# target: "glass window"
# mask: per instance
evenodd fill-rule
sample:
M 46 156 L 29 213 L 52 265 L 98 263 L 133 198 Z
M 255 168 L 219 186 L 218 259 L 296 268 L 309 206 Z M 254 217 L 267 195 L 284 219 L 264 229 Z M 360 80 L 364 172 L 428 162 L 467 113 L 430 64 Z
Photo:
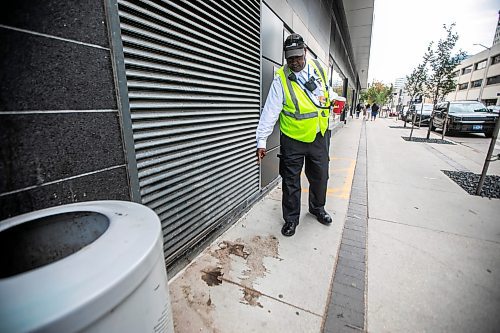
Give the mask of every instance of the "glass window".
M 458 71 L 456 71 L 452 73 L 452 77 L 458 77 L 460 72 L 461 71 L 456 70 Z
M 462 83 L 464 84 L 459 84 L 458 86 L 458 90 L 464 90 L 468 88 L 468 83 Z
M 484 60 L 475 64 L 475 70 L 484 69 L 486 66 L 487 60 Z
M 423 108 L 424 111 L 432 111 L 434 106 L 435 105 L 431 104 L 424 103 Z M 411 110 L 415 110 L 415 109 L 419 111 L 422 109 L 422 104 L 420 103 L 418 103 L 411 106 L 410 107 Z
M 498 75 L 491 77 L 487 78 L 486 86 L 487 85 L 491 85 L 500 83 L 500 75 Z
M 462 69 L 462 75 L 467 74 L 471 72 L 472 72 L 472 66 L 472 65 L 465 68 Z
M 497 55 L 493 57 L 492 56 L 491 65 L 493 65 L 499 63 L 500 63 L 500 54 L 498 55 Z
M 346 103 L 348 108 L 345 110 L 350 110 L 345 112 L 350 112 L 351 116 L 352 114 L 353 108 L 351 104 L 354 91 L 354 90 L 349 87 L 348 88 L 346 99 Z
M 450 113 L 460 112 L 461 113 L 487 112 L 485 111 L 487 111 L 485 107 L 482 103 L 476 102 L 466 102 L 462 103 L 451 103 L 450 106 Z
M 471 88 L 473 88 L 480 87 L 482 83 L 482 79 L 477 80 L 473 81 L 471 83 Z
M 331 84 L 333 91 L 337 93 L 339 96 L 343 96 L 343 82 L 344 78 L 342 74 L 337 71 L 334 67 L 335 66 L 331 66 L 331 72 L 330 76 Z

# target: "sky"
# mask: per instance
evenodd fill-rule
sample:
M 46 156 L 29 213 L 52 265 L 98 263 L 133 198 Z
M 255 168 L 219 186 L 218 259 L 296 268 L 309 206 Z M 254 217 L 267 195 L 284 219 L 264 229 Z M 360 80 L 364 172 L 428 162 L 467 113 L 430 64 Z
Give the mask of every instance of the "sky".
M 456 23 L 455 30 L 459 36 L 455 51 L 461 49 L 472 55 L 481 52 L 484 48 L 472 44 L 482 44 L 491 48 L 497 24 L 500 7 L 500 0 L 375 0 L 368 79 L 370 83 L 374 80 L 381 81 L 387 84 L 393 83 L 395 79 L 411 74 L 412 70 L 420 63 L 429 43 L 445 37 L 445 30 L 441 27 L 445 24 Z

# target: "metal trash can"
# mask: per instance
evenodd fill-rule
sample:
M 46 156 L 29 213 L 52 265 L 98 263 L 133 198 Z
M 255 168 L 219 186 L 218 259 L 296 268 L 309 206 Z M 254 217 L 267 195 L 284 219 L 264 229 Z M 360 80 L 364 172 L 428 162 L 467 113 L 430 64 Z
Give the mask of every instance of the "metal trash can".
M 150 209 L 137 203 L 118 201 L 95 201 L 55 207 L 26 214 L 9 219 L 0 222 L 0 332 L 173 332 L 171 309 L 163 251 L 163 243 L 161 226 L 158 216 Z

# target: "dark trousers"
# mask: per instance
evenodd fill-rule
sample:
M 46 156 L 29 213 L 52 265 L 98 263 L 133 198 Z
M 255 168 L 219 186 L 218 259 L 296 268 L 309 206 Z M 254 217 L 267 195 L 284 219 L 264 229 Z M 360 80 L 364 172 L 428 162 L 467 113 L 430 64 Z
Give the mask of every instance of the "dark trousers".
M 323 137 L 319 132 L 312 143 L 304 143 L 288 137 L 282 133 L 280 137 L 280 158 L 279 171 L 282 178 L 282 207 L 283 217 L 286 222 L 298 222 L 300 214 L 301 186 L 300 175 L 305 161 L 305 174 L 310 184 L 309 191 L 309 210 L 315 213 L 323 211 L 326 199 L 327 182 L 329 177 L 329 153 L 330 131 L 327 131 Z

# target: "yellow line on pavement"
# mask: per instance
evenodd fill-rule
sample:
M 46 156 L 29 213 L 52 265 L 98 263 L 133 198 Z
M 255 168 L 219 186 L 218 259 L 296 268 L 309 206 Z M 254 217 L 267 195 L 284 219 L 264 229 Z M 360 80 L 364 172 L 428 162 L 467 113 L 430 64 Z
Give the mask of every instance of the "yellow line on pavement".
M 330 168 L 330 171 L 333 172 L 347 172 L 351 169 L 348 167 L 346 168 Z
M 330 160 L 346 160 L 351 161 L 354 159 L 346 157 L 330 156 Z
M 352 159 L 351 160 L 350 165 L 347 172 L 346 179 L 345 179 L 343 187 L 341 189 L 341 193 L 332 195 L 335 197 L 345 199 L 349 199 L 349 197 L 353 179 L 355 166 L 356 164 L 356 160 Z M 327 193 L 328 195 L 328 191 L 327 189 Z
M 349 167 L 330 170 L 331 171 L 337 171 L 340 173 L 335 176 L 340 178 L 345 173 L 344 185 L 341 187 L 327 187 L 327 196 L 331 196 L 336 198 L 345 199 L 349 199 L 350 192 L 356 163 L 356 160 L 351 158 L 337 158 L 335 159 L 349 160 L 350 162 Z M 307 188 L 303 188 L 301 192 L 307 193 L 309 192 Z

